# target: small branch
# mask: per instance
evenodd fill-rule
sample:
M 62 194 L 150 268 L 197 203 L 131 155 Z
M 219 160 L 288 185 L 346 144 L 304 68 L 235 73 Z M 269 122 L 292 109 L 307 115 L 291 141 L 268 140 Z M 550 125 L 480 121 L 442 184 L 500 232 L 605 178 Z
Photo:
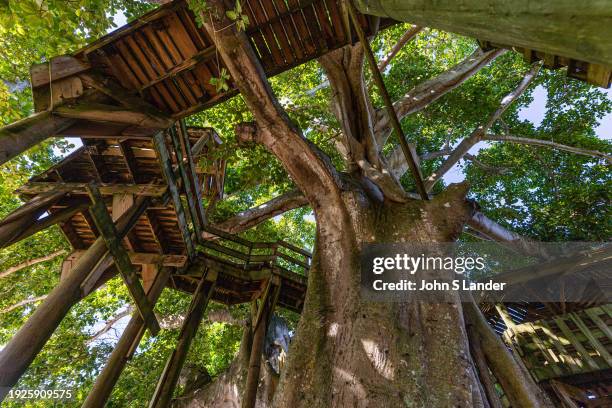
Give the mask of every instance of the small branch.
M 45 256 L 33 259 L 31 259 L 17 265 L 11 267 L 0 273 L 0 279 L 8 276 L 25 268 L 44 262 L 51 260 L 57 257 L 66 253 L 66 251 L 62 249 L 54 252 Z
M 234 234 L 242 232 L 251 228 L 269 219 L 282 214 L 288 211 L 305 206 L 308 202 L 301 192 L 295 189 L 272 199 L 265 203 L 249 209 L 238 214 L 222 222 L 215 224 L 214 227 L 223 231 Z
M 463 61 L 450 69 L 439 75 L 418 85 L 410 91 L 398 101 L 394 103 L 394 107 L 400 120 L 408 115 L 421 110 L 439 98 L 457 87 L 476 73 L 494 59 L 506 51 L 497 49 L 486 52 L 479 50 L 476 51 Z M 379 110 L 376 115 L 374 122 L 374 130 L 377 141 L 377 145 L 382 149 L 391 133 L 391 125 L 389 117 L 384 110 Z
M 378 69 L 382 72 L 405 45 L 407 43 L 414 38 L 417 34 L 423 30 L 423 28 L 419 26 L 413 26 L 403 34 L 403 36 L 399 39 L 390 52 L 378 66 Z
M 464 155 L 464 159 L 471 161 L 475 166 L 490 173 L 500 175 L 507 174 L 510 170 L 507 168 L 497 167 L 486 164 L 477 159 L 477 157 L 467 153 Z
M 31 298 L 26 299 L 12 305 L 4 309 L 0 310 L 0 314 L 3 314 L 8 313 L 23 306 L 34 303 L 44 300 L 47 296 L 48 295 L 42 295 L 42 296 Z
M 125 317 L 131 315 L 133 311 L 133 306 L 128 306 L 126 310 L 123 311 L 114 316 L 106 322 L 104 327 L 94 334 L 87 342 L 87 344 L 90 344 L 112 329 L 115 324 L 120 320 Z
M 449 156 L 447 160 L 440 166 L 440 168 L 430 175 L 426 181 L 426 187 L 429 192 L 433 187 L 457 162 L 463 158 L 474 145 L 481 141 L 488 129 L 502 116 L 512 103 L 522 95 L 532 82 L 541 67 L 541 63 L 535 63 L 523 78 L 516 88 L 501 100 L 500 105 L 496 111 L 492 113 L 484 124 L 478 127 L 466 138 L 461 141 L 461 142 Z
M 568 152 L 580 155 L 592 157 L 605 160 L 608 164 L 612 164 L 612 156 L 608 154 L 599 151 L 586 149 L 578 147 L 570 146 L 546 140 L 521 137 L 508 134 L 504 135 L 500 135 L 486 134 L 481 140 L 504 142 L 545 147 Z
M 206 323 L 224 323 L 243 327 L 247 327 L 247 321 L 243 319 L 238 319 L 232 316 L 227 309 L 221 309 L 208 312 L 206 318 L 202 320 Z M 185 319 L 185 316 L 181 314 L 170 315 L 159 318 L 160 327 L 165 330 L 179 329 L 182 325 Z

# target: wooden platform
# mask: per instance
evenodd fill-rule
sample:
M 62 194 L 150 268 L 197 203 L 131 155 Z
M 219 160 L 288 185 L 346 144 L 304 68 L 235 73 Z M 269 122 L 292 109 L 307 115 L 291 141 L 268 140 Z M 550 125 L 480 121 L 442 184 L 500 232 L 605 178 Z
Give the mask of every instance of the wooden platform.
M 162 6 L 96 41 L 69 57 L 59 57 L 43 64 L 32 66 L 31 79 L 37 112 L 49 108 L 49 75 L 57 85 L 55 95 L 58 99 L 63 89 L 88 88 L 78 76 L 93 70 L 118 81 L 125 89 L 135 92 L 162 112 L 174 118 L 180 118 L 214 105 L 237 93 L 229 80 L 230 89 L 220 93 L 209 80 L 219 77 L 224 66 L 211 40 L 203 29 L 198 27 L 195 17 L 184 1 L 175 1 Z M 247 0 L 242 7 L 250 22 L 246 29 L 246 33 L 267 75 L 272 76 L 316 58 L 330 51 L 356 41 L 356 35 L 350 29 L 339 0 L 311 0 L 307 1 L 289 0 Z M 360 21 L 366 33 L 373 33 L 370 19 L 360 14 Z M 392 20 L 382 20 L 381 27 L 388 26 Z M 72 129 L 62 133 L 79 133 Z

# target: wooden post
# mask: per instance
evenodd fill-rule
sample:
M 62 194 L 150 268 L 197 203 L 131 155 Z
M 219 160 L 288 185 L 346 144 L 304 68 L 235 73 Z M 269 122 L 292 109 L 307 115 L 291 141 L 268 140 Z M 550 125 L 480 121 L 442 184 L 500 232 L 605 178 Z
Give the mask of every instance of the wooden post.
M 106 244 L 102 238 L 98 238 L 80 258 L 71 272 L 56 286 L 25 323 L 0 352 L 0 402 L 17 382 L 61 322 L 70 309 L 81 297 L 81 284 L 86 279 L 90 272 L 107 252 Z M 143 198 L 134 208 L 119 219 L 116 226 L 118 233 L 122 237 L 130 230 L 149 203 L 149 199 Z
M 153 313 L 152 308 L 147 299 L 143 289 L 137 277 L 127 252 L 121 244 L 121 238 L 119 237 L 110 215 L 109 214 L 101 194 L 95 185 L 91 184 L 89 188 L 92 205 L 90 210 L 95 223 L 109 251 L 114 258 L 115 264 L 128 288 L 129 292 L 144 320 L 147 327 L 154 336 L 159 332 L 159 325 Z
M 271 316 L 280 292 L 280 280 L 275 276 L 271 277 L 256 314 L 253 314 L 252 322 L 253 326 L 252 330 L 253 334 L 247 377 L 244 394 L 242 401 L 242 408 L 254 408 L 255 406 L 261 366 L 261 357 L 268 323 Z
M 125 366 L 132 356 L 144 334 L 145 330 L 144 322 L 138 312 L 134 312 L 122 335 L 110 356 L 105 366 L 97 378 L 91 390 L 81 408 L 101 408 L 105 406 L 118 379 Z M 167 283 L 171 269 L 163 266 L 156 275 L 153 283 L 150 287 L 144 286 L 147 291 L 147 297 L 152 305 L 157 301 Z
M 179 378 L 179 375 L 186 358 L 192 340 L 196 333 L 205 310 L 216 285 L 217 272 L 209 269 L 205 276 L 203 276 L 194 294 L 190 305 L 188 314 L 182 326 L 176 348 L 170 356 L 159 380 L 155 391 L 148 408 L 165 408 L 170 406 L 174 389 Z

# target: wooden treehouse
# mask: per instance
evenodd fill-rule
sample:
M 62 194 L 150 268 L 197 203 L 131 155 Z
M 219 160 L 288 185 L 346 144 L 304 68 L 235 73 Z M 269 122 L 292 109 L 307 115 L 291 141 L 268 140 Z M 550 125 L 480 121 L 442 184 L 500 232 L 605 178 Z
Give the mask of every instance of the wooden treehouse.
M 146 329 L 154 336 L 160 329 L 152 308 L 164 288 L 192 293 L 192 301 L 174 350 L 168 360 L 151 401 L 151 407 L 168 407 L 191 341 L 209 301 L 231 304 L 259 301 L 253 331 L 252 366 L 257 365 L 267 322 L 276 305 L 299 313 L 303 305 L 311 254 L 285 242 L 252 242 L 213 228 L 207 222 L 202 200 L 222 200 L 225 162 L 211 157 L 220 140 L 213 129 L 189 128 L 181 119 L 218 104 L 238 93 L 230 77 L 227 91 L 211 85 L 211 78 L 221 78 L 227 70 L 210 37 L 198 24 L 186 1 L 177 0 L 160 7 L 70 55 L 59 56 L 30 69 L 35 114 L 0 130 L 0 165 L 49 137 L 79 137 L 83 146 L 43 173 L 34 177 L 17 191 L 25 203 L 0 222 L 0 247 L 5 247 L 57 224 L 75 251 L 64 262 L 60 282 L 0 353 L 0 400 L 14 386 L 73 305 L 114 276 L 121 275 L 137 308 L 83 406 L 103 407 L 123 368 L 135 351 Z M 348 12 L 347 3 L 339 0 L 246 0 L 242 6 L 250 22 L 244 33 L 265 75 L 272 77 L 391 26 L 397 22 Z M 548 362 L 553 355 L 531 356 L 541 351 L 508 335 L 538 380 L 551 381 L 565 373 L 583 374 L 596 364 L 600 378 L 610 379 L 609 356 L 602 351 L 610 347 L 609 308 L 587 309 L 582 325 L 567 323 L 576 340 L 559 340 L 568 357 L 558 354 L 554 364 Z M 543 59 L 555 67 L 567 66 L 570 75 L 604 86 L 610 86 L 610 70 L 582 62 L 525 51 L 529 59 Z M 573 352 L 587 350 L 594 363 L 570 369 L 562 367 Z M 258 372 L 249 370 L 246 390 L 251 394 L 257 383 Z M 244 406 L 254 405 L 254 395 L 248 394 Z M 523 337 L 522 322 L 511 329 Z M 529 338 L 540 336 L 542 332 L 533 331 Z

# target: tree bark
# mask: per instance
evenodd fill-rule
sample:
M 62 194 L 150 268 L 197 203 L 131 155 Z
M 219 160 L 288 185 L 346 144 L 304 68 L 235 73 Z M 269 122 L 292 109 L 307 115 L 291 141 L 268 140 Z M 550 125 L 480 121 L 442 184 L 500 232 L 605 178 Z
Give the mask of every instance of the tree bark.
M 605 65 L 612 66 L 612 44 L 609 40 L 612 36 L 612 9 L 606 1 L 588 0 L 579 3 L 568 0 L 544 0 L 535 5 L 528 1 L 512 2 L 501 0 L 465 0 L 460 3 L 449 1 L 411 0 L 356 0 L 355 4 L 362 13 L 392 18 L 398 20 L 457 33 L 483 40 L 541 51 L 552 54 Z

